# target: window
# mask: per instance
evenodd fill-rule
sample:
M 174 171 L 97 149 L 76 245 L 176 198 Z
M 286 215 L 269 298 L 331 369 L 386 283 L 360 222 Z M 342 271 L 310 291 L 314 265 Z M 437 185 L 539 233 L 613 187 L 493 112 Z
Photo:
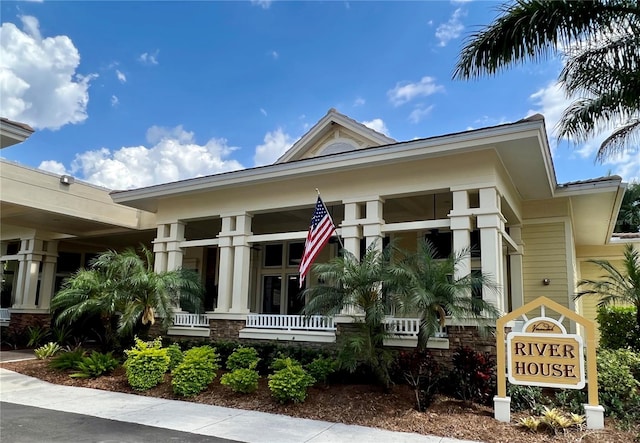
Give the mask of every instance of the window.
M 283 262 L 283 244 L 265 244 L 264 261 L 264 267 L 281 267 Z
M 288 266 L 293 266 L 298 267 L 302 258 L 303 253 L 304 249 L 304 243 L 301 242 L 297 243 L 289 243 L 288 248 Z
M 442 259 L 447 258 L 452 252 L 453 237 L 451 231 L 447 231 L 443 232 L 436 230 L 432 230 L 430 233 L 426 234 L 425 239 L 429 241 L 435 247 L 436 251 L 436 259 Z

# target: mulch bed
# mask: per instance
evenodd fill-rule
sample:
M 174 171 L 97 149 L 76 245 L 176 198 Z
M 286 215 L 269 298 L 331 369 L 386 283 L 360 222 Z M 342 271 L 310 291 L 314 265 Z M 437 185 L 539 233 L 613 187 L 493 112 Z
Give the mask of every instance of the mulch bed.
M 68 372 L 51 371 L 43 360 L 28 360 L 1 364 L 4 368 L 56 384 L 86 387 L 163 398 L 183 400 L 226 407 L 258 411 L 326 421 L 380 428 L 395 431 L 411 432 L 495 443 L 567 442 L 612 443 L 640 441 L 640 424 L 632 431 L 624 431 L 617 429 L 612 421 L 607 420 L 605 430 L 575 430 L 557 435 L 529 432 L 516 425 L 517 419 L 523 415 L 512 413 L 512 423 L 502 423 L 493 419 L 493 409 L 487 406 L 470 405 L 455 399 L 440 397 L 423 413 L 414 410 L 414 393 L 406 386 L 394 386 L 388 394 L 373 385 L 333 384 L 327 387 L 314 387 L 309 390 L 307 400 L 301 404 L 279 404 L 271 398 L 266 379 L 262 378 L 257 392 L 249 395 L 236 394 L 218 382 L 220 374 L 207 390 L 195 397 L 186 399 L 174 395 L 171 389 L 170 378 L 168 374 L 163 384 L 142 393 L 133 390 L 128 384 L 124 370 L 119 367 L 114 373 L 94 379 L 74 379 L 69 377 Z

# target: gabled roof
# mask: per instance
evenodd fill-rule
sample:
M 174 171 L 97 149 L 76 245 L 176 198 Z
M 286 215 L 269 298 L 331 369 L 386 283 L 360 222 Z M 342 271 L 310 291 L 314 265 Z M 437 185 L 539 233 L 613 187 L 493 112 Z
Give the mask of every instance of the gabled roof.
M 323 118 L 322 118 L 286 152 L 274 163 L 278 164 L 301 159 L 312 147 L 326 135 L 334 130 L 333 126 L 337 124 L 348 130 L 353 132 L 363 138 L 367 141 L 367 147 L 397 143 L 395 140 L 360 123 L 340 113 L 332 107 Z

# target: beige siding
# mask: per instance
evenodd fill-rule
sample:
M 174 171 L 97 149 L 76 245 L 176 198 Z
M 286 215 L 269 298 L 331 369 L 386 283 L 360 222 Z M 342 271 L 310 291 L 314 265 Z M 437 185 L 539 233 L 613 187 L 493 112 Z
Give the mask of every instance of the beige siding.
M 522 231 L 522 236 L 525 246 L 525 253 L 523 259 L 524 299 L 526 304 L 539 297 L 544 296 L 566 307 L 570 307 L 568 297 L 569 290 L 568 285 L 569 278 L 567 260 L 567 241 L 565 233 L 565 224 L 561 221 L 557 222 L 526 224 Z M 546 277 L 552 282 L 548 285 L 542 284 Z

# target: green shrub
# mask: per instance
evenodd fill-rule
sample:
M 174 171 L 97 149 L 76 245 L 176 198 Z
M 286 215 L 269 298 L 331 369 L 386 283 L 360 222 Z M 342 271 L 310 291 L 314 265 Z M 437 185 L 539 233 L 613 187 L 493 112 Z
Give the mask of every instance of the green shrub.
M 273 398 L 282 404 L 291 401 L 295 403 L 303 402 L 306 399 L 308 387 L 315 383 L 315 379 L 306 372 L 298 362 L 289 358 L 284 359 L 278 359 L 277 368 L 283 363 L 287 365 L 268 376 L 269 380 L 268 385 Z
M 78 372 L 71 374 L 70 377 L 77 378 L 94 378 L 111 372 L 119 365 L 119 361 L 109 352 L 105 354 L 95 351 L 88 356 L 84 357 L 78 362 L 76 367 Z
M 171 371 L 181 363 L 184 359 L 184 355 L 178 344 L 174 343 L 166 347 L 168 357 L 169 357 L 170 361 L 169 365 L 168 370 Z
M 52 357 L 61 350 L 60 345 L 54 342 L 50 342 L 34 350 L 35 355 L 37 359 L 44 359 Z
M 238 369 L 250 369 L 255 370 L 257 366 L 260 359 L 257 352 L 255 348 L 251 347 L 239 347 L 229 356 L 226 362 L 226 368 L 231 371 Z
M 584 412 L 584 404 L 586 404 L 588 400 L 588 395 L 584 390 L 568 389 L 563 389 L 558 391 L 554 395 L 554 399 L 553 404 L 563 410 L 566 410 L 572 413 L 581 414 Z
M 629 362 L 633 365 L 637 363 L 638 355 L 626 350 L 602 350 L 598 353 L 597 361 L 600 404 L 605 407 L 605 413 L 618 419 L 625 423 L 631 423 L 640 421 L 640 382 L 634 378 Z
M 279 356 L 274 359 L 269 367 L 274 371 L 278 371 L 289 367 L 296 366 L 302 368 L 301 363 L 295 359 L 290 357 L 286 357 L 279 353 Z
M 530 411 L 536 413 L 541 413 L 543 408 L 544 396 L 541 388 L 536 386 L 508 385 L 507 394 L 511 399 L 511 407 L 513 411 Z
M 77 348 L 77 349 L 70 351 L 60 353 L 55 356 L 49 361 L 48 366 L 53 369 L 58 370 L 76 369 L 79 362 L 84 358 L 86 354 L 85 350 L 81 348 Z
M 636 317 L 636 308 L 633 306 L 608 306 L 608 307 L 598 307 L 597 320 L 599 325 L 600 335 L 600 339 L 599 346 L 604 349 L 617 349 L 630 348 L 640 352 L 640 331 L 637 324 Z
M 70 341 L 72 337 L 72 332 L 69 326 L 65 325 L 61 325 L 59 326 L 55 326 L 50 329 L 50 335 L 54 341 L 62 346 L 67 345 Z
M 258 388 L 259 374 L 256 370 L 247 368 L 238 368 L 222 376 L 220 382 L 222 385 L 229 386 L 234 392 L 241 393 L 254 393 Z
M 157 385 L 162 381 L 170 363 L 170 359 L 166 349 L 162 348 L 161 340 L 157 339 L 152 342 L 144 342 L 136 337 L 134 347 L 125 351 L 127 358 L 124 364 L 126 371 L 128 381 L 132 388 L 143 391 L 151 388 Z
M 203 346 L 190 349 L 184 353 L 184 359 L 172 372 L 172 384 L 174 393 L 184 396 L 194 396 L 204 390 L 212 382 L 216 375 L 216 371 L 219 369 L 218 360 L 215 349 L 208 346 Z
M 336 372 L 338 367 L 338 363 L 336 359 L 329 357 L 324 357 L 320 356 L 315 358 L 314 360 L 307 364 L 305 368 L 309 374 L 315 379 L 317 383 L 321 383 L 326 385 L 328 380 L 329 376 Z
M 45 340 L 48 335 L 48 330 L 43 327 L 38 325 L 28 326 L 26 332 L 28 341 L 26 346 L 30 348 L 38 346 Z

